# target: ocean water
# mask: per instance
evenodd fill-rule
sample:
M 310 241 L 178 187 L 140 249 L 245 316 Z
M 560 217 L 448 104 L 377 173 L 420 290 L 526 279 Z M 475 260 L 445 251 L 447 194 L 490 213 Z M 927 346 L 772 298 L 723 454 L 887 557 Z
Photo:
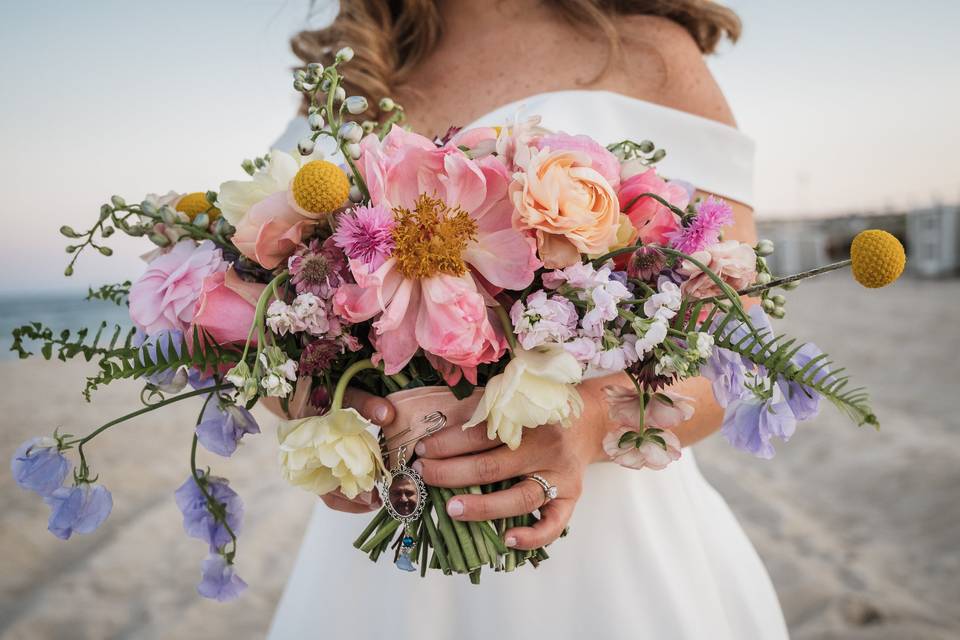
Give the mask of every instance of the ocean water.
M 12 330 L 16 327 L 35 321 L 40 322 L 54 330 L 87 328 L 95 332 L 102 321 L 108 322 L 108 330 L 103 331 L 109 340 L 114 325 L 119 324 L 126 330 L 132 326 L 126 306 L 118 306 L 111 302 L 96 300 L 86 301 L 83 293 L 79 292 L 74 294 L 37 294 L 28 296 L 8 294 L 0 295 L 0 360 L 15 359 L 18 355 L 10 350 L 12 343 Z M 39 345 L 35 348 L 27 347 L 35 353 L 35 357 L 39 357 Z

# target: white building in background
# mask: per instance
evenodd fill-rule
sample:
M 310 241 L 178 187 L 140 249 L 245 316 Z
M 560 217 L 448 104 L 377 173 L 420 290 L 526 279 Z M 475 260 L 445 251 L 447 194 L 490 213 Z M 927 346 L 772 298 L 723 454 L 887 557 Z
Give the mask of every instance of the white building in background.
M 912 212 L 906 216 L 906 234 L 908 246 L 908 267 L 912 272 L 923 276 L 932 277 L 952 275 L 960 269 L 960 206 L 939 206 Z
M 768 239 L 774 242 L 775 250 L 767 259 L 771 272 L 776 275 L 792 274 L 829 263 L 827 234 L 817 221 L 805 220 L 792 220 L 790 221 L 762 221 L 758 223 L 759 237 Z

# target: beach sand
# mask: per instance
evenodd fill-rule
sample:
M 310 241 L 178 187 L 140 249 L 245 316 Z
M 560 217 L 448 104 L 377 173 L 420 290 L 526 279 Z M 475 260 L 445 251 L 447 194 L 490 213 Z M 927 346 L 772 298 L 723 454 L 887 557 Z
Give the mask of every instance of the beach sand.
M 803 426 L 789 444 L 780 444 L 774 461 L 757 460 L 731 449 L 718 435 L 697 446 L 696 455 L 705 474 L 730 503 L 769 568 L 794 639 L 932 639 L 960 637 L 960 425 L 954 405 L 960 380 L 960 331 L 955 320 L 960 283 L 904 281 L 880 293 L 865 292 L 842 275 L 806 284 L 790 296 L 788 319 L 779 326 L 797 336 L 814 340 L 872 391 L 883 430 L 857 429 L 829 405 L 816 421 Z M 281 481 L 275 459 L 274 421 L 257 410 L 265 434 L 247 438 L 242 451 L 229 461 L 201 454 L 217 474 L 227 476 L 245 501 L 246 515 L 240 543 L 240 573 L 252 586 L 239 602 L 224 604 L 202 600 L 194 591 L 205 549 L 201 542 L 184 536 L 172 493 L 186 478 L 196 402 L 188 401 L 118 427 L 92 445 L 88 454 L 116 500 L 112 516 L 98 532 L 62 542 L 45 531 L 47 510 L 40 500 L 15 486 L 5 466 L 0 478 L 0 602 L 0 638 L 33 640 L 52 638 L 262 638 L 290 569 L 314 498 Z M 83 363 L 0 362 L 1 456 L 6 465 L 17 443 L 60 425 L 65 432 L 82 433 L 112 417 L 136 408 L 139 385 L 127 382 L 99 392 L 91 405 L 81 399 Z M 345 539 L 344 553 L 354 552 Z

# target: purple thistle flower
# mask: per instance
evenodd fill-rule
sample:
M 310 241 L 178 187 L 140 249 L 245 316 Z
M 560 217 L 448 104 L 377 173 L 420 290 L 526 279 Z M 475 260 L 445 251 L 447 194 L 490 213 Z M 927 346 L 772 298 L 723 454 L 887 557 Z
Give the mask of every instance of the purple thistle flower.
M 358 260 L 367 265 L 372 272 L 383 264 L 393 251 L 394 241 L 392 234 L 395 224 L 395 220 L 392 211 L 384 205 L 357 206 L 353 210 L 340 215 L 337 219 L 337 229 L 332 238 L 350 259 Z
M 674 248 L 686 254 L 692 254 L 716 243 L 723 227 L 733 224 L 733 212 L 730 206 L 724 201 L 713 197 L 709 197 L 697 205 L 696 214 L 689 225 L 669 234 L 668 239 Z
M 64 540 L 69 539 L 73 533 L 85 534 L 93 532 L 106 520 L 112 509 L 112 496 L 106 488 L 98 484 L 83 483 L 69 487 L 60 487 L 43 499 L 52 510 L 48 522 L 48 530 L 56 536 Z
M 219 522 L 209 510 L 206 499 L 192 475 L 175 492 L 175 502 L 184 516 L 183 527 L 188 536 L 198 538 L 208 543 L 211 553 L 217 552 L 232 540 L 230 533 L 223 522 Z M 223 506 L 226 514 L 226 522 L 235 535 L 239 535 L 242 523 L 243 507 L 241 499 L 229 486 L 228 481 L 224 478 L 210 476 L 206 478 L 205 487 L 215 501 Z M 200 471 L 201 478 L 206 477 Z
M 775 436 L 786 442 L 794 433 L 796 426 L 796 419 L 787 402 L 778 402 L 771 398 L 761 398 L 752 393 L 733 401 L 727 408 L 721 428 L 721 434 L 733 446 L 761 458 L 770 459 L 776 454 L 771 441 Z
M 201 596 L 223 602 L 234 600 L 247 588 L 247 584 L 236 574 L 233 566 L 221 554 L 212 554 L 204 560 L 201 570 L 201 580 L 196 589 Z
M 245 408 L 232 404 L 221 408 L 215 399 L 211 399 L 207 404 L 203 412 L 200 423 L 196 426 L 196 432 L 199 441 L 208 451 L 224 457 L 229 457 L 235 452 L 241 439 L 246 434 L 258 434 L 260 430 L 254 418 Z
M 59 452 L 56 440 L 48 437 L 35 437 L 21 444 L 15 452 L 11 460 L 11 471 L 14 479 L 21 488 L 32 491 L 43 497 L 48 496 L 61 487 L 71 468 L 71 463 Z

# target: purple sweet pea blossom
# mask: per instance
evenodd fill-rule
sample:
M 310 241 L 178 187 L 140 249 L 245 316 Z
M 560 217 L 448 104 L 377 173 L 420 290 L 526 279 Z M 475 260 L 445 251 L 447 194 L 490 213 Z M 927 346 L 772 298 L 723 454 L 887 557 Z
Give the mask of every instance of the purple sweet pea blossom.
M 252 415 L 245 408 L 230 404 L 221 408 L 215 399 L 211 399 L 207 404 L 203 412 L 200 423 L 196 426 L 196 432 L 199 441 L 208 451 L 224 457 L 229 457 L 235 452 L 242 437 L 246 434 L 255 434 L 261 431 Z
M 73 533 L 85 534 L 93 532 L 106 520 L 112 509 L 112 497 L 109 491 L 101 485 L 84 483 L 79 485 L 59 488 L 43 499 L 51 509 L 48 525 L 48 530 L 61 539 L 69 539 Z
M 805 421 L 813 418 L 818 414 L 821 396 L 808 386 L 781 379 L 777 382 L 786 400 L 798 421 Z M 807 343 L 793 356 L 792 363 L 799 368 L 803 367 L 814 358 L 822 354 L 821 350 L 815 345 L 811 343 Z M 828 367 L 822 366 L 813 377 L 814 382 L 830 381 L 831 376 Z M 825 361 L 822 359 L 812 365 L 812 368 L 818 368 Z
M 198 593 L 204 597 L 224 602 L 236 599 L 246 589 L 247 585 L 235 572 L 232 564 L 227 563 L 226 559 L 221 554 L 212 554 L 203 561 L 201 582 L 197 586 Z
M 183 340 L 183 333 L 178 330 L 161 330 L 149 336 L 138 330 L 134 340 L 134 345 L 140 348 L 141 357 L 148 356 L 152 362 L 157 362 L 158 350 L 165 359 L 177 358 L 180 354 L 179 350 Z M 188 372 L 185 366 L 176 366 L 171 368 L 160 370 L 144 379 L 160 390 L 167 393 L 179 393 L 186 385 L 188 381 Z
M 701 374 L 712 382 L 713 394 L 718 404 L 722 407 L 727 407 L 733 402 L 743 396 L 746 391 L 745 383 L 747 371 L 742 359 L 739 355 L 727 349 L 715 348 L 711 356 L 701 368 Z
M 175 492 L 175 501 L 184 517 L 183 524 L 186 534 L 209 543 L 211 553 L 216 553 L 231 541 L 231 536 L 224 523 L 218 522 L 208 508 L 206 499 L 192 475 Z M 235 535 L 239 535 L 242 522 L 243 506 L 241 498 L 230 488 L 227 479 L 211 476 L 206 479 L 206 488 L 216 502 L 225 506 L 227 523 Z
M 730 444 L 736 448 L 749 452 L 758 457 L 768 459 L 772 458 L 775 453 L 771 440 L 775 436 L 786 442 L 795 431 L 796 419 L 787 403 L 773 398 L 762 398 L 752 394 L 748 394 L 734 401 L 727 407 L 721 429 L 721 433 Z
M 70 470 L 72 465 L 58 450 L 57 441 L 49 437 L 36 437 L 21 444 L 14 454 L 11 460 L 11 469 L 14 480 L 21 488 L 33 491 L 41 496 L 46 497 L 62 486 Z

